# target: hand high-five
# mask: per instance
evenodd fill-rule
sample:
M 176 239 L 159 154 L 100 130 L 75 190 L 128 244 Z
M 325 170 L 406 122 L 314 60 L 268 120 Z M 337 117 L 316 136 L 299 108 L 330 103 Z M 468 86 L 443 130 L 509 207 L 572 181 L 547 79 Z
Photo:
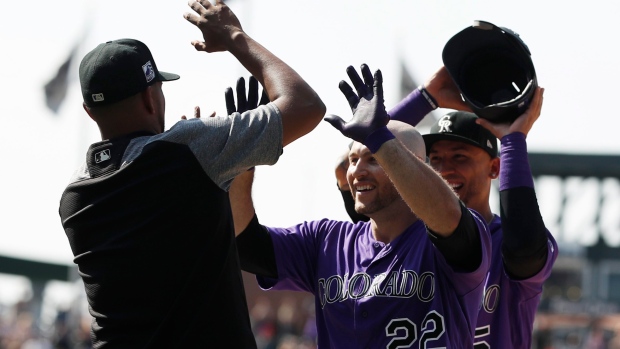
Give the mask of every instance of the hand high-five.
M 269 100 L 265 90 L 263 89 L 260 102 L 258 98 L 258 81 L 254 76 L 250 76 L 248 83 L 248 91 L 246 99 L 245 81 L 243 77 L 240 77 L 237 81 L 236 87 L 237 99 L 237 104 L 235 107 L 235 100 L 233 91 L 231 87 L 227 87 L 225 91 L 225 98 L 227 111 L 228 115 L 237 112 L 242 113 L 248 110 L 254 109 L 260 105 L 268 104 Z
M 340 89 L 348 101 L 353 113 L 353 118 L 348 122 L 346 122 L 336 115 L 328 115 L 324 119 L 346 136 L 369 147 L 373 153 L 386 141 L 393 138 L 386 126 L 390 119 L 385 109 L 383 96 L 382 77 L 381 71 L 377 70 L 373 78 L 367 65 L 363 64 L 361 69 L 364 80 L 362 80 L 352 66 L 347 67 L 347 72 L 357 92 L 357 95 L 346 81 L 341 81 L 339 85 Z
M 232 42 L 235 34 L 243 32 L 241 25 L 235 14 L 230 9 L 222 0 L 216 0 L 214 5 L 208 0 L 190 0 L 188 4 L 196 13 L 185 13 L 184 18 L 199 28 L 202 32 L 204 41 L 195 40 L 191 42 L 195 49 L 199 51 L 213 52 L 226 51 L 229 46 Z

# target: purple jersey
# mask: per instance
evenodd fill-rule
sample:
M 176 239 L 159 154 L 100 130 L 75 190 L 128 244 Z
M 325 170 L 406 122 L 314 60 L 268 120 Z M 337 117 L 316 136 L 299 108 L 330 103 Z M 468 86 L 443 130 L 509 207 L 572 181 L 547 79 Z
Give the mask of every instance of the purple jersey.
M 308 291 L 314 295 L 319 348 L 473 348 L 474 331 L 490 261 L 491 243 L 487 226 L 477 213 L 471 211 L 480 232 L 482 251 L 482 262 L 478 269 L 469 273 L 455 272 L 431 242 L 424 224 L 420 221 L 415 222 L 391 243 L 385 244 L 374 239 L 369 222 L 354 223 L 328 220 L 307 222 L 288 228 L 269 228 L 274 246 L 279 280 L 257 277 L 260 286 L 264 289 L 293 290 Z
M 480 311 L 476 328 L 475 349 L 493 348 L 530 348 L 531 343 L 534 317 L 541 298 L 543 283 L 549 276 L 558 254 L 558 246 L 552 235 L 546 230 L 548 251 L 546 263 L 539 272 L 532 277 L 522 280 L 511 279 L 506 273 L 502 256 L 502 243 L 504 235 L 502 231 L 500 218 L 496 215 L 489 226 L 492 238 L 492 258 L 488 281 L 484 294 L 483 305 Z M 524 134 L 517 132 L 501 137 L 502 148 L 500 176 L 500 191 L 518 187 L 535 187 L 527 157 L 527 148 Z M 417 88 L 389 112 L 392 119 L 401 120 L 415 126 L 426 114 L 435 108 L 422 94 Z
M 513 279 L 506 273 L 502 256 L 502 242 L 504 238 L 500 218 L 496 215 L 489 225 L 492 238 L 492 260 L 482 308 L 479 314 L 475 341 L 477 349 L 494 348 L 505 348 L 507 343 L 511 343 L 510 348 L 530 348 L 531 344 L 534 318 L 540 301 L 544 282 L 549 276 L 558 254 L 558 245 L 549 231 L 545 229 L 547 245 L 547 260 L 538 273 L 526 279 L 518 280 Z M 500 172 L 500 190 L 507 190 L 518 187 L 534 187 L 527 156 L 527 149 L 525 141 L 525 135 L 521 133 L 514 133 L 502 137 L 502 166 Z
M 501 248 L 503 235 L 500 218 L 496 215 L 489 226 L 492 240 L 492 258 L 487 285 L 485 289 L 482 308 L 480 310 L 476 327 L 475 348 L 480 349 L 490 348 L 495 349 L 506 348 L 506 343 L 511 343 L 510 348 L 531 348 L 531 343 L 534 318 L 540 301 L 544 282 L 549 277 L 553 265 L 558 255 L 558 248 L 555 240 L 548 231 L 548 256 L 545 266 L 535 275 L 525 280 L 515 280 L 510 278 L 505 271 L 502 256 Z

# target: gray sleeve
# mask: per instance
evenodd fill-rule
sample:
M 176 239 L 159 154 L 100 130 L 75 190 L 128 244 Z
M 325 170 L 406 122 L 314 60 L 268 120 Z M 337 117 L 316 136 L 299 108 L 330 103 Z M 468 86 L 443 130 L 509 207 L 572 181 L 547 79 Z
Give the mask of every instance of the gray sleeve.
M 276 163 L 282 153 L 282 124 L 280 112 L 272 102 L 268 104 L 243 113 L 236 113 L 223 117 L 210 117 L 179 121 L 168 131 L 162 134 L 162 140 L 188 145 L 209 177 L 224 190 L 228 190 L 231 182 L 238 174 L 254 166 L 261 165 L 272 165 Z

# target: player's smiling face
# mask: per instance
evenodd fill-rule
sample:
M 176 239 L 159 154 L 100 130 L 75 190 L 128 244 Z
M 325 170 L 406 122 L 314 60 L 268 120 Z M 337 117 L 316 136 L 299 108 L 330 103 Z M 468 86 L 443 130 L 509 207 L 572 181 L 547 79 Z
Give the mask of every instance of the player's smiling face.
M 483 210 L 488 204 L 491 180 L 497 177 L 499 173 L 499 159 L 491 159 L 490 155 L 482 149 L 478 147 L 464 142 L 447 140 L 442 140 L 434 143 L 431 147 L 429 154 L 430 165 L 447 181 L 467 207 L 477 210 Z
M 347 180 L 351 189 L 351 192 L 355 200 L 355 211 L 361 214 L 370 215 L 396 203 L 404 203 L 393 184 L 383 169 L 378 163 L 368 148 L 357 142 L 354 142 L 349 153 L 349 166 L 347 172 Z

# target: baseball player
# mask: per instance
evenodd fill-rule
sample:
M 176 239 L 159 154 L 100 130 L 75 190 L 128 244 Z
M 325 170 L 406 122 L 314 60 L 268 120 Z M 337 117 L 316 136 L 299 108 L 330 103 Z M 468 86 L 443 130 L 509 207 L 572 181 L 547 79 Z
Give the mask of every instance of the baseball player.
M 360 221 L 369 221 L 368 217 L 355 211 L 355 201 L 352 195 L 347 179 L 347 171 L 349 164 L 349 152 L 352 142 L 347 149 L 337 159 L 337 163 L 335 169 L 335 175 L 337 183 L 337 187 L 343 200 L 345 209 L 347 213 L 353 222 L 356 223 Z
M 476 328 L 475 348 L 530 348 L 535 314 L 541 298 L 543 283 L 549 277 L 553 265 L 558 255 L 558 247 L 553 237 L 545 227 L 539 210 L 532 177 L 527 157 L 526 137 L 541 111 L 544 90 L 538 87 L 528 110 L 511 124 L 496 124 L 480 118 L 469 112 L 452 112 L 439 119 L 424 138 L 430 165 L 444 177 L 467 207 L 480 213 L 489 225 L 493 249 L 489 276 Z M 458 89 L 443 66 L 420 88 L 414 91 L 390 111 L 391 119 L 403 121 L 415 126 L 428 112 L 438 107 L 466 110 L 470 109 L 461 99 Z M 489 203 L 491 181 L 498 177 L 500 186 L 500 216 L 492 213 Z M 501 156 L 498 157 L 497 138 L 501 139 Z
M 85 163 L 74 175 L 61 197 L 59 213 L 84 284 L 92 318 L 91 332 L 94 348 L 205 348 L 217 344 L 229 348 L 257 348 L 252 332 L 241 275 L 227 190 L 236 175 L 256 165 L 276 163 L 282 152 L 282 148 L 313 129 L 322 119 L 326 109 L 313 89 L 291 68 L 246 34 L 235 15 L 222 1 L 201 0 L 188 3 L 194 12 L 186 14 L 185 18 L 201 30 L 204 40 L 192 42 L 197 51 L 229 51 L 265 86 L 272 102 L 243 114 L 236 112 L 225 117 L 196 119 L 180 122 L 164 132 L 165 108 L 162 81 L 176 80 L 180 76 L 159 71 L 148 47 L 136 39 L 122 39 L 102 43 L 84 57 L 79 70 L 85 110 L 99 127 L 103 141 L 90 145 Z
M 354 223 L 326 219 L 302 223 L 288 228 L 265 227 L 260 224 L 254 210 L 251 195 L 253 172 L 247 171 L 235 179 L 229 191 L 242 269 L 256 274 L 260 286 L 265 289 L 306 291 L 314 294 L 319 348 L 473 348 L 474 329 L 490 259 L 490 236 L 482 217 L 464 206 L 444 180 L 422 160 L 425 156 L 423 138 L 414 128 L 400 121 L 390 121 L 383 105 L 382 77 L 379 70 L 373 78 L 367 66 L 363 65 L 364 82 L 351 66 L 347 70 L 357 93 L 344 80 L 339 84 L 353 111 L 353 119 L 346 123 L 336 116 L 329 116 L 325 119 L 346 136 L 354 140 L 349 155 L 348 182 L 354 194 L 357 211 L 371 217 L 369 222 Z

